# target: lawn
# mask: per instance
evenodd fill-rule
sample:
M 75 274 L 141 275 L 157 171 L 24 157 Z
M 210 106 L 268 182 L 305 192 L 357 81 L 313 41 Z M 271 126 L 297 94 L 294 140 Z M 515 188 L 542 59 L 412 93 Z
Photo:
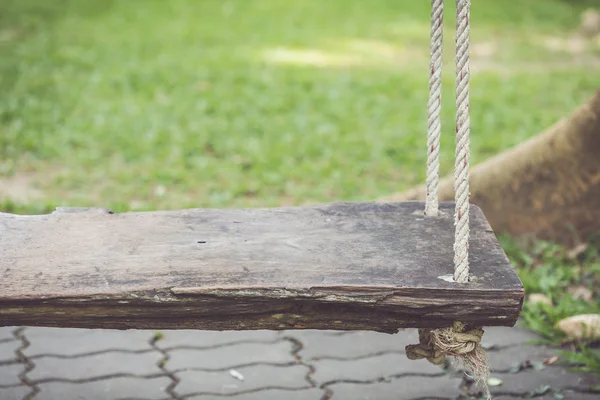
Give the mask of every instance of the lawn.
M 46 211 L 57 205 L 109 207 L 115 211 L 197 207 L 246 207 L 291 205 L 338 200 L 367 200 L 405 189 L 424 180 L 429 24 L 429 2 L 409 0 L 204 0 L 3 0 L 0 5 L 0 210 L 24 213 Z M 573 38 L 583 9 L 597 1 L 522 0 L 476 0 L 472 8 L 472 159 L 475 163 L 519 143 L 551 125 L 591 96 L 600 81 L 600 42 Z M 453 2 L 449 1 L 446 9 L 442 173 L 452 171 L 454 132 Z M 524 278 L 539 272 L 521 257 L 533 251 L 516 246 L 508 240 L 504 244 Z M 532 312 L 527 306 L 524 314 L 532 327 L 551 336 L 557 333 L 546 321 L 549 311 Z M 535 286 L 535 279 L 523 279 L 528 289 L 555 294 L 558 305 L 565 294 L 560 282 L 545 288 Z M 597 267 L 598 257 L 591 255 L 583 261 L 566 261 L 551 267 L 567 271 L 574 262 Z M 587 303 L 576 309 L 596 309 L 597 305 Z

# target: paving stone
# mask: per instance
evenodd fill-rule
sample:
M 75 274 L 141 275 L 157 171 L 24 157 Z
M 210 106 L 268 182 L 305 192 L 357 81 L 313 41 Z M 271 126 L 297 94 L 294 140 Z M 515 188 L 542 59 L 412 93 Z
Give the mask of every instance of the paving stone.
M 18 376 L 18 375 L 23 372 L 25 367 L 19 363 L 10 364 L 0 365 L 0 386 L 17 385 L 22 384 Z
M 161 332 L 164 337 L 155 344 L 161 348 L 171 348 L 181 346 L 187 346 L 202 348 L 212 347 L 244 342 L 250 342 L 269 343 L 280 339 L 280 334 L 276 331 L 259 330 L 255 331 L 210 331 L 188 330 L 166 330 Z
M 118 330 L 59 328 L 35 327 L 37 328 L 26 328 L 24 334 L 31 345 L 22 351 L 29 357 L 47 354 L 55 354 L 67 356 L 90 353 L 112 349 L 116 349 L 134 351 L 151 350 L 150 341 L 155 332 L 144 330 Z
M 280 330 L 282 331 L 277 331 L 279 335 L 284 336 L 290 336 L 296 333 L 308 332 L 312 332 L 319 333 L 326 336 L 341 336 L 349 334 L 354 334 L 361 331 L 351 330 L 344 331 L 342 330 Z
M 14 339 L 13 332 L 18 327 L 0 327 L 0 341 L 8 340 L 10 339 Z
M 507 372 L 514 364 L 526 361 L 538 361 L 542 362 L 545 358 L 553 357 L 555 354 L 552 349 L 544 346 L 521 345 L 517 346 L 512 346 L 496 351 L 488 351 L 487 353 L 490 365 L 492 371 L 502 371 Z
M 168 377 L 148 378 L 143 378 L 128 377 L 124 378 L 115 378 L 104 380 L 82 383 L 51 382 L 39 384 L 40 392 L 35 398 L 37 400 L 65 400 L 78 399 L 93 400 L 108 399 L 112 400 L 130 398 L 128 399 L 161 400 L 171 398 L 166 394 L 165 390 L 171 381 Z
M 136 354 L 117 352 L 113 352 L 83 357 L 69 358 L 42 357 L 35 360 L 35 368 L 27 375 L 31 380 L 66 379 L 72 380 L 87 379 L 118 374 L 127 374 L 144 375 L 159 374 L 160 370 L 156 365 L 164 356 L 157 351 L 149 353 Z
M 598 400 L 600 394 L 585 393 L 581 393 L 570 391 L 564 391 L 560 393 L 564 396 L 562 400 Z M 522 397 L 508 396 L 494 396 L 492 400 L 515 400 L 522 399 Z M 556 400 L 555 394 L 547 394 L 542 396 L 536 396 L 534 400 Z
M 320 331 L 315 330 L 287 331 L 285 335 L 296 339 L 302 343 L 303 347 L 299 353 L 303 359 L 338 358 L 345 358 L 349 359 L 366 356 L 371 354 L 385 352 L 403 352 L 406 345 L 413 343 L 418 343 L 418 338 L 417 331 L 412 329 L 407 330 L 394 334 L 390 334 L 368 331 L 357 331 L 342 335 L 337 335 L 325 334 Z
M 23 344 L 19 341 L 15 340 L 6 341 L 0 342 L 0 364 L 10 361 L 16 360 L 16 356 L 15 351 Z
M 350 383 L 336 383 L 327 387 L 333 392 L 332 400 L 404 400 L 422 398 L 420 399 L 445 397 L 446 398 L 456 398 L 460 393 L 459 387 L 460 379 L 451 378 L 447 376 L 433 378 L 427 377 L 409 377 L 397 379 L 387 382 L 377 382 L 368 384 Z
M 528 330 L 517 324 L 517 326 L 511 327 L 484 327 L 485 332 L 482 340 L 485 345 L 495 345 L 501 347 L 528 344 L 529 342 L 540 338 L 538 335 Z
M 274 343 L 240 343 L 208 349 L 177 349 L 168 351 L 170 358 L 167 364 L 167 368 L 172 371 L 190 368 L 207 369 L 217 369 L 232 368 L 257 363 L 286 364 L 295 363 L 296 359 L 292 353 L 293 349 L 292 342 L 285 340 Z
M 290 390 L 268 389 L 250 393 L 245 393 L 233 396 L 227 396 L 226 399 L 241 400 L 283 400 L 281 399 L 290 400 L 321 400 L 325 394 L 324 390 L 313 388 L 309 389 L 299 390 Z M 210 399 L 214 399 L 214 395 L 200 395 L 188 397 L 185 399 L 196 399 L 201 400 Z
M 365 382 L 393 376 L 395 375 L 412 373 L 419 374 L 439 374 L 443 373 L 443 369 L 430 363 L 425 360 L 408 360 L 404 354 L 395 354 L 389 353 L 350 361 L 346 360 L 320 360 L 309 363 L 316 369 L 311 378 L 320 385 L 329 382 L 343 380 L 361 382 Z
M 515 374 L 507 373 L 494 373 L 493 376 L 502 380 L 503 384 L 500 386 L 490 388 L 492 394 L 497 393 L 519 393 L 526 394 L 544 385 L 548 385 L 552 388 L 559 389 L 577 388 L 582 389 L 596 384 L 600 384 L 592 375 L 586 374 L 578 374 L 567 371 L 561 367 L 557 366 L 552 366 L 539 371 L 527 370 Z
M 0 388 L 0 399 L 5 400 L 23 400 L 27 394 L 29 394 L 32 390 L 25 386 L 19 386 L 15 387 L 5 388 Z M 39 400 L 39 397 L 35 398 Z
M 285 389 L 307 389 L 312 388 L 305 378 L 310 369 L 302 365 L 288 366 L 284 367 L 278 366 L 259 365 L 235 369 L 244 376 L 244 381 L 237 380 L 227 371 L 212 372 L 202 371 L 187 371 L 175 373 L 181 380 L 175 389 L 178 394 L 184 396 L 195 394 L 212 394 L 216 395 L 231 394 L 240 394 L 244 392 L 270 388 Z

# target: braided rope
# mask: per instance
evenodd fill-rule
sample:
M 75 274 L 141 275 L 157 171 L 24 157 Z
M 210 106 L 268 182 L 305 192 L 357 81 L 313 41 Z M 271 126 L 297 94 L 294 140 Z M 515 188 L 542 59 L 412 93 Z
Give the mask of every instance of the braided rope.
M 454 280 L 461 283 L 468 282 L 469 274 L 468 252 L 469 240 L 469 150 L 470 119 L 469 90 L 470 73 L 469 68 L 469 32 L 470 0 L 457 0 L 456 16 L 457 20 L 456 41 L 456 147 L 455 170 L 455 226 L 454 261 L 455 265 Z
M 468 369 L 473 372 L 474 377 L 476 384 L 484 389 L 487 399 L 491 399 L 491 397 L 487 383 L 489 376 L 489 368 L 487 356 L 481 345 L 482 339 L 484 332 L 480 327 L 470 328 L 461 322 L 455 321 L 451 327 L 439 329 L 431 329 L 423 328 L 419 329 L 419 344 L 405 346 L 406 356 L 411 360 L 427 359 L 431 363 L 435 365 L 445 365 L 446 355 L 453 355 Z
M 469 282 L 468 248 L 469 236 L 469 139 L 470 129 L 469 82 L 470 78 L 469 63 L 469 26 L 470 0 L 456 0 L 457 7 L 456 16 L 457 20 L 456 43 L 456 149 L 454 189 L 456 205 L 454 219 L 455 226 L 454 261 L 455 265 L 454 280 L 460 283 Z M 447 355 L 452 355 L 458 358 L 465 367 L 473 372 L 477 384 L 484 388 L 487 400 L 492 398 L 487 384 L 489 369 L 487 357 L 481 345 L 481 341 L 484 331 L 479 327 L 467 327 L 459 321 L 454 321 L 452 326 L 439 329 L 419 328 L 419 344 L 405 346 L 407 357 L 412 360 L 425 359 L 434 364 L 444 364 Z M 443 7 L 442 0 L 432 0 L 431 67 L 430 83 L 428 149 L 426 215 L 438 215 L 438 187 L 441 92 L 441 31 Z
M 439 157 L 441 125 L 441 95 L 442 81 L 441 77 L 442 67 L 443 33 L 443 0 L 432 0 L 430 45 L 430 66 L 429 89 L 428 113 L 427 163 L 426 194 L 425 215 L 434 216 L 438 215 L 439 201 Z

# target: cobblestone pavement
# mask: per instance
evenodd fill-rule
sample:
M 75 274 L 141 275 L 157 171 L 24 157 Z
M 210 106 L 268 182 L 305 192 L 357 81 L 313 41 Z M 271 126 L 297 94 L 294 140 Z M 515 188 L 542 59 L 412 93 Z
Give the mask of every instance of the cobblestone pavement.
M 130 399 L 147 400 L 196 399 L 301 400 L 339 400 L 456 399 L 479 398 L 468 377 L 454 370 L 434 366 L 425 361 L 409 361 L 404 354 L 404 346 L 417 340 L 417 330 L 408 330 L 392 335 L 369 332 L 293 331 L 274 332 L 266 331 L 224 332 L 198 331 L 133 331 L 0 327 L 0 400 L 67 400 L 86 399 L 95 400 Z M 521 328 L 488 328 L 484 337 L 494 376 L 502 381 L 502 385 L 491 387 L 495 399 L 513 399 L 533 397 L 541 399 L 600 399 L 600 392 L 593 392 L 600 382 L 591 375 L 573 373 L 556 364 L 543 366 L 542 362 L 555 355 L 552 349 L 528 344 L 536 336 Z

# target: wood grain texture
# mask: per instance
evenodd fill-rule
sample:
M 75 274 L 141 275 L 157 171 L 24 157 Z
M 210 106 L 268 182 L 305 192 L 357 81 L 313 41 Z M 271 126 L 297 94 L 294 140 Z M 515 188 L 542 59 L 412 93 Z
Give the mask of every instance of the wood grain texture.
M 486 326 L 500 325 L 513 326 L 519 316 L 524 294 L 523 287 L 479 208 L 472 206 L 470 254 L 472 282 L 465 284 L 448 282 L 438 277 L 453 273 L 453 203 L 442 203 L 440 217 L 424 217 L 422 202 L 390 203 L 336 203 L 312 207 L 293 207 L 269 209 L 199 209 L 115 214 L 103 209 L 59 209 L 51 215 L 24 216 L 0 213 L 0 326 L 19 325 L 100 328 L 241 330 L 248 329 L 361 329 L 395 333 L 399 327 L 446 327 L 454 320 Z

